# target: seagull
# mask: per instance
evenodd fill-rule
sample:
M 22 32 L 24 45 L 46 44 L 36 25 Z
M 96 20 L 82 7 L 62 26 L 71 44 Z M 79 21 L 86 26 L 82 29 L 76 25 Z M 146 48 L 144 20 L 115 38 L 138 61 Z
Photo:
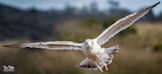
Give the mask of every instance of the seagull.
M 108 67 L 107 66 L 112 63 L 113 55 L 117 53 L 119 48 L 119 45 L 117 45 L 107 48 L 102 48 L 102 44 L 103 45 L 107 42 L 113 37 L 120 32 L 125 29 L 132 25 L 134 23 L 146 14 L 150 12 L 149 11 L 159 4 L 160 2 L 157 3 L 147 8 L 137 12 L 129 15 L 119 20 L 103 31 L 98 37 L 91 39 L 87 39 L 82 43 L 78 43 L 70 41 L 57 41 L 41 42 L 27 43 L 11 45 L 1 45 L 4 47 L 22 48 L 29 48 L 40 49 L 57 50 L 65 50 L 82 51 L 85 57 L 85 59 L 78 65 L 76 66 L 78 67 L 89 70 L 100 70 L 102 73 L 104 67 L 106 71 L 108 71 Z

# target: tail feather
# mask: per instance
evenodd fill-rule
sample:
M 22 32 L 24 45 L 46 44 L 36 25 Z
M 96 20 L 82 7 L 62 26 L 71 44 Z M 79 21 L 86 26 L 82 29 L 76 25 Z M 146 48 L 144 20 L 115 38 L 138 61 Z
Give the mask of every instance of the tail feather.
M 76 67 L 78 67 L 90 70 L 97 70 L 98 69 L 97 66 L 94 61 L 91 60 L 87 58 L 86 58 Z
M 113 46 L 109 48 L 105 48 L 105 52 L 108 54 L 116 54 L 118 52 L 119 46 L 120 45 L 117 45 Z

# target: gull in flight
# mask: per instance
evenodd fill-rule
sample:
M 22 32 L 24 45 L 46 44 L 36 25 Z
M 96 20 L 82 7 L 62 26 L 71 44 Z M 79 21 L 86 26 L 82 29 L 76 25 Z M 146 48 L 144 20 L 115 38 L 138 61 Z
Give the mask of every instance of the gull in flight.
M 159 4 L 160 2 L 157 3 L 147 8 L 135 13 L 129 15 L 119 20 L 103 31 L 98 37 L 91 39 L 87 39 L 82 43 L 78 43 L 70 41 L 57 41 L 43 42 L 27 43 L 12 45 L 2 45 L 5 47 L 25 48 L 36 48 L 40 49 L 57 50 L 69 50 L 78 51 L 82 51 L 86 58 L 76 67 L 78 67 L 90 70 L 95 70 L 99 69 L 102 73 L 104 71 L 101 69 L 105 68 L 107 72 L 108 70 L 107 65 L 111 64 L 112 63 L 113 55 L 114 54 L 118 52 L 119 46 L 117 45 L 113 46 L 109 48 L 102 48 L 101 46 L 107 42 L 113 37 L 121 31 L 127 28 L 146 14 L 153 8 Z

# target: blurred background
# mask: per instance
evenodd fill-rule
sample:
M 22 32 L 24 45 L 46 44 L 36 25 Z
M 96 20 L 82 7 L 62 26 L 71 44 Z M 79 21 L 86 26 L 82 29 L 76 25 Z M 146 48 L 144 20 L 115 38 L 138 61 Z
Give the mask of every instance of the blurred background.
M 138 11 L 162 0 L 0 0 L 0 45 L 11 44 L 15 44 L 27 42 L 50 41 L 64 40 L 68 41 L 81 42 L 88 38 L 93 38 L 97 36 L 105 29 L 119 19 L 134 12 Z M 160 4 L 132 26 L 129 28 L 121 32 L 102 47 L 110 47 L 114 45 L 119 44 L 120 46 L 119 53 L 114 55 L 113 63 L 108 66 L 109 70 L 108 72 L 104 72 L 103 74 L 162 74 L 162 28 L 162 4 Z M 74 67 L 81 62 L 85 58 L 81 52 L 67 51 L 52 51 L 44 50 L 28 49 L 8 48 L 0 47 L 0 74 L 4 74 L 3 69 L 3 65 L 11 65 L 15 67 L 15 72 L 12 72 L 12 74 L 98 74 L 102 72 L 96 71 L 92 71 L 76 68 L 78 67 Z

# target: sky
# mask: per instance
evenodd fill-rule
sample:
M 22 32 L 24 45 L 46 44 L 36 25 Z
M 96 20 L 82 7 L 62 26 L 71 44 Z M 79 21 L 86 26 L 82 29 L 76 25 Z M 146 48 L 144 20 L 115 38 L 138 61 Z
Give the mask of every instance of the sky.
M 108 4 L 108 0 L 0 0 L 0 3 L 10 6 L 15 7 L 22 9 L 28 9 L 33 7 L 38 9 L 41 10 L 57 9 L 64 9 L 64 7 L 68 4 L 74 7 L 81 8 L 84 6 L 89 6 L 92 2 L 96 2 L 98 5 L 99 10 L 104 10 L 108 8 L 109 7 L 111 6 Z M 120 2 L 120 7 L 122 8 L 126 8 L 132 11 L 137 11 L 142 8 L 149 6 L 160 1 L 162 2 L 162 1 L 162 0 L 115 0 Z M 158 13 L 162 12 L 162 3 L 160 5 L 153 9 L 153 10 L 155 13 L 156 14 L 160 14 Z

